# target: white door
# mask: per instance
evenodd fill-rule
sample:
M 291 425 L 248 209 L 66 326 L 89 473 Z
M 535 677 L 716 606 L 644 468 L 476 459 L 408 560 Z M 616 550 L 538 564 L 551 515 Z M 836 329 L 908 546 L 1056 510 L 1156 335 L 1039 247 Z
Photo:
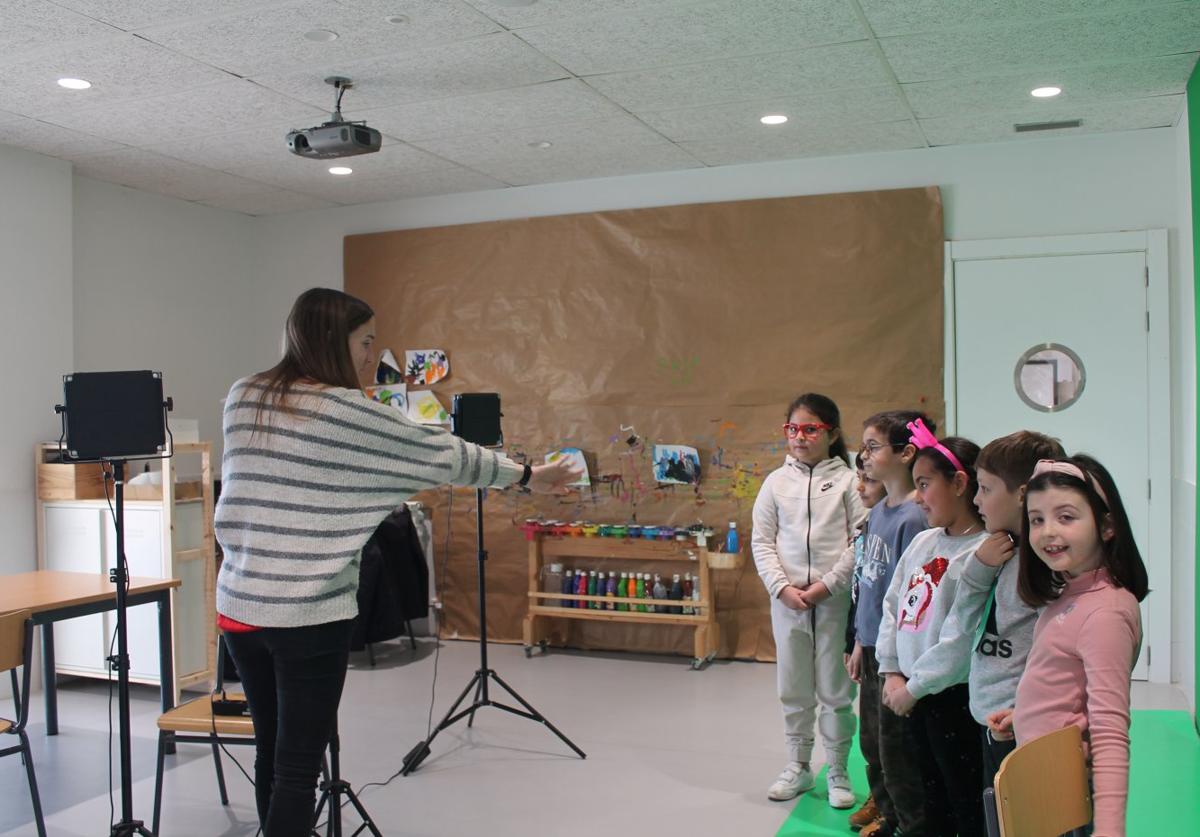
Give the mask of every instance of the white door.
M 1142 605 L 1144 644 L 1134 674 L 1135 679 L 1148 679 L 1154 628 L 1169 630 L 1169 585 L 1154 584 L 1163 565 L 1169 575 L 1170 555 L 1152 552 L 1152 502 L 1170 508 L 1169 481 L 1158 482 L 1156 497 L 1151 496 L 1155 449 L 1150 440 L 1158 426 L 1153 416 L 1157 394 L 1151 384 L 1147 251 L 1072 253 L 1010 256 L 974 254 L 956 243 L 948 249 L 953 255 L 954 336 L 956 432 L 981 444 L 1020 429 L 1036 430 L 1060 439 L 1069 453 L 1088 453 L 1103 463 L 1114 476 L 1156 591 Z M 1018 372 L 1019 361 L 1030 349 L 1050 343 L 1067 348 L 1081 360 L 1082 372 L 1072 384 L 1069 355 L 1059 352 L 1037 355 Z M 1050 412 L 1033 408 L 1017 391 L 1020 384 L 1029 400 L 1050 407 Z M 1016 253 L 1037 252 L 1038 247 L 1015 247 Z M 1078 390 L 1078 400 L 1068 404 L 1072 389 Z M 1168 645 L 1158 648 L 1168 657 Z

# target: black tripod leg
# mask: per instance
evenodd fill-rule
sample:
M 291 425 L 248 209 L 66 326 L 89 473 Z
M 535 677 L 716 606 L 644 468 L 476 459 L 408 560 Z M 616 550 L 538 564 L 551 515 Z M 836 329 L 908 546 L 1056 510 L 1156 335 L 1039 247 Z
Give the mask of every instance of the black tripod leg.
M 363 825 L 354 833 L 357 834 L 364 828 L 368 829 L 374 837 L 382 837 L 381 833 L 375 825 L 369 814 L 353 790 L 348 788 L 346 794 L 348 801 L 352 804 L 362 821 Z
M 559 730 L 547 719 L 507 684 L 493 671 L 489 670 L 488 674 L 535 719 L 539 721 L 549 729 L 581 758 L 586 760 L 586 754 Z
M 477 683 L 472 705 L 468 718 L 468 728 L 473 727 L 473 723 L 476 711 L 480 704 L 480 698 L 483 691 L 485 677 L 477 674 Z
M 417 768 L 420 764 L 429 754 L 431 744 L 441 730 L 451 725 L 454 714 L 481 677 L 480 673 L 476 672 L 441 721 L 433 730 L 427 739 L 420 742 L 404 757 L 401 775 L 407 775 Z

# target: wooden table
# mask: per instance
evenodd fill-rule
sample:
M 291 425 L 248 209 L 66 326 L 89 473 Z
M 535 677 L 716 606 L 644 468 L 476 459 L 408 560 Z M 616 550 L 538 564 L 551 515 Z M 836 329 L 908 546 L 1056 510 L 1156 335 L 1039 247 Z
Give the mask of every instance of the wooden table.
M 53 622 L 113 610 L 116 606 L 116 588 L 106 575 L 100 574 L 54 571 L 36 571 L 0 576 L 0 612 L 30 610 L 33 624 L 41 626 L 47 735 L 57 735 L 58 729 L 56 676 L 54 649 Z M 131 577 L 127 595 L 128 607 L 157 602 L 160 661 L 160 695 L 162 711 L 166 712 L 174 706 L 173 671 L 171 632 L 171 590 L 182 585 L 180 579 L 143 578 Z

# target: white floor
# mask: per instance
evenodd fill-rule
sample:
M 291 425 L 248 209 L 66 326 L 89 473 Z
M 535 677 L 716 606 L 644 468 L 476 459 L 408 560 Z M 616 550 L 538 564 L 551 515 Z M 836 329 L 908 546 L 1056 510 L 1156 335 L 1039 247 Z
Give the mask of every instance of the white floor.
M 364 803 L 383 834 L 421 837 L 476 835 L 607 837 L 614 835 L 774 835 L 792 806 L 766 801 L 765 789 L 782 766 L 782 733 L 772 665 L 723 661 L 702 672 L 692 672 L 683 658 L 557 651 L 527 660 L 519 646 L 490 646 L 490 663 L 502 678 L 589 754 L 581 761 L 545 727 L 496 709 L 481 709 L 472 731 L 462 721 L 437 737 L 432 754 L 415 774 L 362 792 Z M 379 646 L 377 669 L 367 669 L 365 655 L 354 655 L 340 714 L 344 776 L 356 787 L 386 779 L 399 768 L 402 756 L 425 736 L 433 671 L 432 641 L 426 640 L 415 653 L 399 642 Z M 46 738 L 38 695 L 30 728 L 49 834 L 99 836 L 109 824 L 107 688 L 103 683 L 75 681 L 60 688 L 60 736 Z M 162 834 L 188 837 L 253 836 L 257 828 L 251 787 L 232 764 L 225 763 L 231 806 L 220 807 L 210 751 L 205 746 L 181 745 L 178 754 L 167 759 Z M 134 815 L 150 823 L 154 777 L 156 691 L 138 686 L 133 697 Z M 0 759 L 0 836 L 34 834 L 23 770 L 17 757 Z M 478 666 L 477 645 L 463 642 L 443 643 L 434 712 L 436 724 Z M 1181 692 L 1135 683 L 1135 707 L 1187 709 Z M 230 750 L 249 770 L 252 749 L 238 746 Z M 344 821 L 349 835 L 359 822 L 347 807 Z M 493 685 L 493 699 L 507 697 Z

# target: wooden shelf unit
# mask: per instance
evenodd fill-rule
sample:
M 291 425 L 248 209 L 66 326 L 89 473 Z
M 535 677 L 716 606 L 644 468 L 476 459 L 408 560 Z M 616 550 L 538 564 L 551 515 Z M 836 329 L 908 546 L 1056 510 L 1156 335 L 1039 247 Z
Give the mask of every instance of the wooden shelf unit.
M 531 657 L 534 646 L 546 651 L 549 619 L 576 619 L 597 621 L 676 625 L 694 628 L 694 653 L 691 666 L 697 670 L 713 660 L 718 649 L 719 627 L 716 621 L 708 551 L 688 542 L 599 537 L 555 536 L 536 533 L 528 546 L 528 576 L 530 605 L 523 623 L 523 636 L 526 655 Z M 620 563 L 619 572 L 630 562 L 686 564 L 683 570 L 690 571 L 700 584 L 701 599 L 697 601 L 578 595 L 541 591 L 542 568 L 549 560 L 589 559 Z M 548 605 L 547 601 L 597 601 L 604 604 L 657 605 L 692 607 L 692 614 L 589 609 Z

